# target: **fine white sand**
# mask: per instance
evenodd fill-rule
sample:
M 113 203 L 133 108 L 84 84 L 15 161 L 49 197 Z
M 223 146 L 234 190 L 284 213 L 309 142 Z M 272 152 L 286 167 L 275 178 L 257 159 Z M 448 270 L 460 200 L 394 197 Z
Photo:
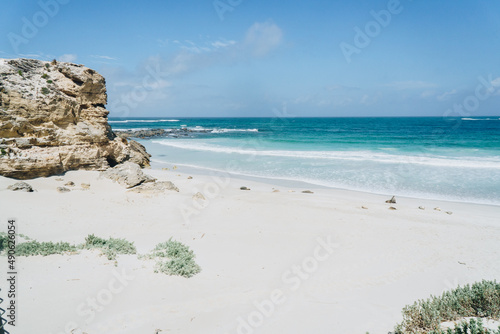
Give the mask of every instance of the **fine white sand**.
M 385 204 L 386 196 L 301 185 L 286 187 L 227 176 L 193 175 L 192 180 L 180 170 L 145 170 L 160 180 L 172 180 L 181 191 L 152 195 L 129 192 L 123 187 L 99 176 L 98 172 L 79 171 L 66 173 L 60 182 L 55 176 L 27 181 L 38 191 L 24 194 L 5 189 L 16 180 L 0 177 L 1 226 L 6 226 L 8 217 L 17 219 L 17 231 L 39 241 L 66 241 L 80 244 L 88 234 L 106 237 L 125 238 L 135 243 L 139 253 L 147 253 L 158 243 L 172 238 L 187 244 L 194 252 L 203 272 L 189 279 L 153 273 L 154 261 L 138 259 L 136 255 L 118 255 L 117 265 L 96 251 L 83 251 L 79 254 L 26 257 L 17 257 L 18 271 L 17 327 L 13 333 L 121 333 L 366 333 L 388 333 L 401 318 L 401 308 L 415 301 L 467 283 L 500 277 L 500 207 L 398 197 L 397 204 Z M 56 188 L 69 181 L 76 184 L 69 193 L 57 193 Z M 205 195 L 206 201 L 193 201 L 192 196 L 199 191 Z M 81 182 L 91 184 L 90 190 L 81 190 Z M 6 270 L 2 269 L 0 280 L 5 283 Z M 314 194 L 304 194 L 302 190 L 312 190 Z M 240 190 L 241 186 L 250 187 L 249 191 Z

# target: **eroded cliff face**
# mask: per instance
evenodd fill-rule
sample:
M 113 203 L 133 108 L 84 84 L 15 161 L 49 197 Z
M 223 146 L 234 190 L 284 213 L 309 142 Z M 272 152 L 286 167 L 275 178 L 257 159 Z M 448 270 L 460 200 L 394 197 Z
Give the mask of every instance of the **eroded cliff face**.
M 0 175 L 21 179 L 52 175 L 76 169 L 102 170 L 126 161 L 136 162 L 143 167 L 149 166 L 149 155 L 139 143 L 116 137 L 107 121 L 108 111 L 104 108 L 107 101 L 105 79 L 93 70 L 80 65 L 58 62 L 47 62 L 30 59 L 16 59 L 12 60 L 0 59 Z

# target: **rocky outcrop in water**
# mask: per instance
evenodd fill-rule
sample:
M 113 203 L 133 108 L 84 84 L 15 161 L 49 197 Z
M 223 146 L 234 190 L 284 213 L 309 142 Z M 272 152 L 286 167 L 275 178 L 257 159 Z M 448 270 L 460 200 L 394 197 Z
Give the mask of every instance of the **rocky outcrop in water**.
M 116 132 L 117 136 L 124 138 L 137 138 L 144 139 L 160 137 L 171 137 L 175 138 L 182 137 L 187 137 L 191 135 L 191 134 L 208 133 L 212 132 L 212 130 L 206 129 L 200 129 L 196 130 L 185 128 L 171 128 L 169 129 L 158 129 L 136 130 L 124 130 Z
M 103 170 L 126 161 L 132 161 L 143 167 L 149 166 L 149 155 L 139 143 L 118 137 L 112 132 L 107 120 L 108 111 L 104 108 L 107 101 L 105 79 L 95 71 L 80 65 L 58 62 L 48 62 L 30 59 L 0 59 L 0 175 L 20 179 L 26 179 L 57 174 L 76 169 Z

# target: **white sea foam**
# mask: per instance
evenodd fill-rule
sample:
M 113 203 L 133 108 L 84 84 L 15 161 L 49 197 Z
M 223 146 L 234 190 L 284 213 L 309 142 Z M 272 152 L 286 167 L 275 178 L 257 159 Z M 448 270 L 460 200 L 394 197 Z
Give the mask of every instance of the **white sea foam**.
M 150 160 L 155 163 L 166 164 L 172 164 L 179 166 L 207 171 L 214 173 L 221 173 L 225 175 L 231 175 L 272 180 L 274 185 L 277 180 L 295 182 L 302 182 L 314 185 L 333 188 L 367 192 L 386 195 L 393 194 L 391 195 L 405 196 L 417 198 L 422 198 L 440 200 L 446 200 L 462 202 L 466 202 L 495 205 L 499 205 L 499 202 L 493 199 L 482 196 L 479 198 L 449 194 L 435 193 L 415 189 L 413 190 L 407 189 L 395 192 L 394 189 L 388 189 L 387 184 L 383 180 L 373 179 L 380 182 L 362 182 L 362 184 L 354 184 L 348 180 L 329 180 L 321 178 L 307 177 L 305 174 L 284 176 L 287 174 L 276 175 L 272 175 L 262 171 L 245 172 L 240 170 L 229 170 L 222 168 L 216 168 L 193 164 L 170 161 L 165 161 L 153 158 Z
M 257 132 L 260 130 L 256 129 L 238 129 L 218 128 L 206 128 L 202 126 L 196 126 L 194 127 L 189 127 L 188 130 L 198 132 L 196 131 L 203 132 L 212 133 L 216 134 L 220 133 L 241 132 Z
M 170 119 L 172 120 L 125 120 L 116 121 L 111 120 L 107 122 L 109 123 L 146 123 L 165 122 L 178 122 L 181 120 Z
M 256 129 L 227 129 L 223 128 L 219 129 L 215 128 L 217 129 L 213 129 L 209 132 L 214 133 L 221 133 L 238 132 L 257 132 L 260 130 Z
M 112 130 L 117 132 L 133 130 L 135 131 L 146 130 L 150 130 L 150 128 L 135 128 L 131 129 L 119 128 L 113 128 Z
M 461 120 L 473 121 L 477 121 L 492 120 L 500 120 L 500 118 L 496 119 L 498 118 L 461 118 Z
M 228 147 L 190 141 L 186 142 L 165 140 L 153 140 L 154 143 L 181 149 L 220 153 L 259 156 L 265 156 L 287 158 L 316 159 L 330 160 L 363 161 L 391 164 L 414 164 L 432 166 L 448 167 L 467 168 L 487 168 L 500 169 L 500 158 L 462 157 L 453 157 L 418 155 L 401 155 L 375 152 L 371 151 L 302 151 L 276 150 L 262 150 L 255 148 Z

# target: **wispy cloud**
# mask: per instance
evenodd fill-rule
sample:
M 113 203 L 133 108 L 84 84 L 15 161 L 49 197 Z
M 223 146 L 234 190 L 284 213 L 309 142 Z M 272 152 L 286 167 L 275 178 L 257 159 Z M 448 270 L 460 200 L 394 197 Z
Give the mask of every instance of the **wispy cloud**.
M 439 95 L 436 97 L 438 101 L 445 101 L 449 100 L 452 96 L 456 95 L 459 92 L 455 89 L 449 91 L 442 93 L 444 94 Z
M 282 42 L 283 38 L 283 33 L 281 29 L 275 24 L 269 21 L 267 22 L 258 22 L 253 24 L 247 31 L 244 43 L 247 47 L 251 49 L 253 55 L 259 57 L 263 56 L 267 54 L 272 50 L 279 46 Z
M 437 87 L 437 85 L 433 83 L 422 81 L 416 81 L 410 80 L 408 81 L 403 81 L 393 82 L 385 85 L 383 86 L 398 90 L 407 90 L 424 89 L 428 89 Z
M 218 40 L 216 41 L 211 43 L 212 47 L 213 47 L 216 49 L 223 48 L 237 44 L 236 43 L 236 41 L 230 40 L 229 41 L 225 40 Z
M 434 90 L 426 90 L 424 91 L 420 94 L 420 97 L 425 99 L 433 97 L 438 93 Z
M 203 38 L 203 39 L 197 42 L 190 40 L 178 41 L 180 40 L 173 40 L 171 41 L 167 39 L 161 40 L 159 38 L 158 42 L 161 47 L 165 47 L 169 45 L 173 45 L 181 49 L 181 50 L 197 54 L 207 53 L 220 50 L 237 44 L 237 42 L 233 40 L 227 40 L 222 38 L 215 40 L 211 40 L 207 38 Z
M 497 78 L 492 80 L 491 83 L 492 85 L 496 87 L 500 87 L 500 77 Z
M 77 55 L 75 54 L 64 54 L 59 57 L 58 58 L 59 61 L 64 62 L 72 62 L 76 61 L 77 57 Z
M 358 90 L 360 89 L 359 87 L 355 87 L 340 85 L 336 84 L 338 85 L 330 85 L 325 87 L 325 90 L 333 92 L 350 91 Z
M 117 58 L 104 55 L 91 55 L 90 57 L 98 59 L 115 60 L 117 60 Z
M 17 54 L 21 57 L 28 58 L 43 58 L 44 56 L 40 54 L 36 54 L 32 53 L 33 54 Z

